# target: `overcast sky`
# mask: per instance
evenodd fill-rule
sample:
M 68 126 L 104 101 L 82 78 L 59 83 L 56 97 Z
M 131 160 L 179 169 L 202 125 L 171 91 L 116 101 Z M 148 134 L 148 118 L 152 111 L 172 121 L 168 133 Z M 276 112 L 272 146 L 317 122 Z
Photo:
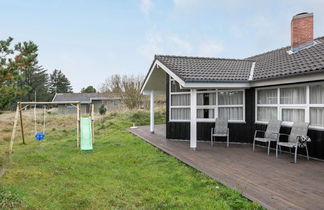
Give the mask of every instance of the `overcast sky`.
M 146 74 L 155 54 L 162 54 L 235 58 L 243 58 L 277 48 L 286 46 L 290 44 L 290 22 L 293 15 L 302 12 L 314 12 L 315 28 L 315 37 L 324 36 L 324 0 L 273 0 L 269 1 L 253 0 L 229 0 L 223 1 L 205 0 L 92 0 L 0 0 L 1 11 L 0 16 L 1 21 L 0 34 L 0 40 L 12 36 L 16 42 L 32 40 L 39 46 L 39 63 L 50 71 L 57 69 L 61 69 L 71 81 L 75 92 L 79 92 L 82 87 L 92 85 L 98 88 L 106 78 L 113 74 Z

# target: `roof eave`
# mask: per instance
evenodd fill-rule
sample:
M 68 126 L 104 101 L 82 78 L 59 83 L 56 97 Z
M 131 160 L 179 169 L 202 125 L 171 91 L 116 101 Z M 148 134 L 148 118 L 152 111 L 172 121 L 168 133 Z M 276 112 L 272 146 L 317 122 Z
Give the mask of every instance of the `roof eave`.
M 318 69 L 313 71 L 303 72 L 296 73 L 288 75 L 275 76 L 266 78 L 253 79 L 251 82 L 260 82 L 272 80 L 279 79 L 284 79 L 297 76 L 310 75 L 319 73 L 323 73 L 324 72 L 324 68 L 320 69 Z
M 149 71 L 146 76 L 140 89 L 140 92 L 143 93 L 144 93 L 145 89 L 145 87 L 147 83 L 150 78 L 150 77 L 153 72 L 155 67 L 158 67 L 162 69 L 169 75 L 175 79 L 180 85 L 184 85 L 185 83 L 182 77 L 176 72 L 172 70 L 166 66 L 165 67 L 164 63 L 155 57 L 150 67 Z
M 194 83 L 247 83 L 250 81 L 246 80 L 185 80 L 186 84 L 187 82 Z

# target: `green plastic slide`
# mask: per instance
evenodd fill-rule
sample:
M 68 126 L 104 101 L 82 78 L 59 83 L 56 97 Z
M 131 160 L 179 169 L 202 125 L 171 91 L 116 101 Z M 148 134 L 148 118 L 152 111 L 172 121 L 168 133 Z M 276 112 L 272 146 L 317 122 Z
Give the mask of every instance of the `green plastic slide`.
M 81 136 L 81 140 L 80 145 L 81 145 L 80 149 L 83 150 L 93 150 L 92 139 L 92 128 L 91 124 L 92 122 L 91 117 L 82 117 L 80 120 Z

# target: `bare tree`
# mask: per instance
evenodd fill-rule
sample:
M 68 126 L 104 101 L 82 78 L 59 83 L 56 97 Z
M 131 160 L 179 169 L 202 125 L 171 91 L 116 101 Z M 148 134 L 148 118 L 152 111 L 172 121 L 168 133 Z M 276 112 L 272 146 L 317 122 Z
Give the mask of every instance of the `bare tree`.
M 105 81 L 100 90 L 101 92 L 106 93 L 119 93 L 121 96 L 123 102 L 127 108 L 132 109 L 139 108 L 143 103 L 143 99 L 144 97 L 140 92 L 141 85 L 143 80 L 143 76 L 140 75 L 136 76 L 133 75 L 129 76 L 125 75 L 123 76 L 117 75 L 113 75 Z
M 122 95 L 122 99 L 124 103 L 127 107 L 131 109 L 138 108 L 142 105 L 143 101 L 143 96 L 140 91 L 141 86 L 143 78 L 142 76 L 128 76 L 124 75 L 122 78 L 122 88 L 123 90 Z
M 115 74 L 105 80 L 105 81 L 100 89 L 100 92 L 105 93 L 121 93 L 122 91 L 122 77 L 120 75 L 116 74 Z

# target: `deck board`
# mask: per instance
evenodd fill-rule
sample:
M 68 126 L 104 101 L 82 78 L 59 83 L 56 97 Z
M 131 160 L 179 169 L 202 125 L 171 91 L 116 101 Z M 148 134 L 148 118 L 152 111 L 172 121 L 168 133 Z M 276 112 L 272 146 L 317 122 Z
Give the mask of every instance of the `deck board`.
M 217 180 L 223 184 L 237 190 L 249 199 L 259 203 L 266 208 L 271 209 L 324 209 L 324 162 L 315 160 L 307 160 L 303 157 L 298 157 L 297 164 L 291 163 L 293 159 L 291 155 L 285 153 L 281 154 L 279 159 L 275 159 L 275 154 L 272 150 L 270 156 L 267 157 L 265 148 L 257 147 L 256 152 L 252 152 L 252 147 L 248 144 L 231 144 L 229 148 L 225 148 L 224 144 L 216 144 L 212 148 L 208 142 L 198 142 L 198 146 L 196 151 L 189 150 L 189 141 L 183 141 L 169 140 L 165 138 L 165 125 L 156 125 L 154 134 L 149 133 L 149 126 L 141 126 L 135 129 L 128 129 L 134 134 L 183 162 Z

